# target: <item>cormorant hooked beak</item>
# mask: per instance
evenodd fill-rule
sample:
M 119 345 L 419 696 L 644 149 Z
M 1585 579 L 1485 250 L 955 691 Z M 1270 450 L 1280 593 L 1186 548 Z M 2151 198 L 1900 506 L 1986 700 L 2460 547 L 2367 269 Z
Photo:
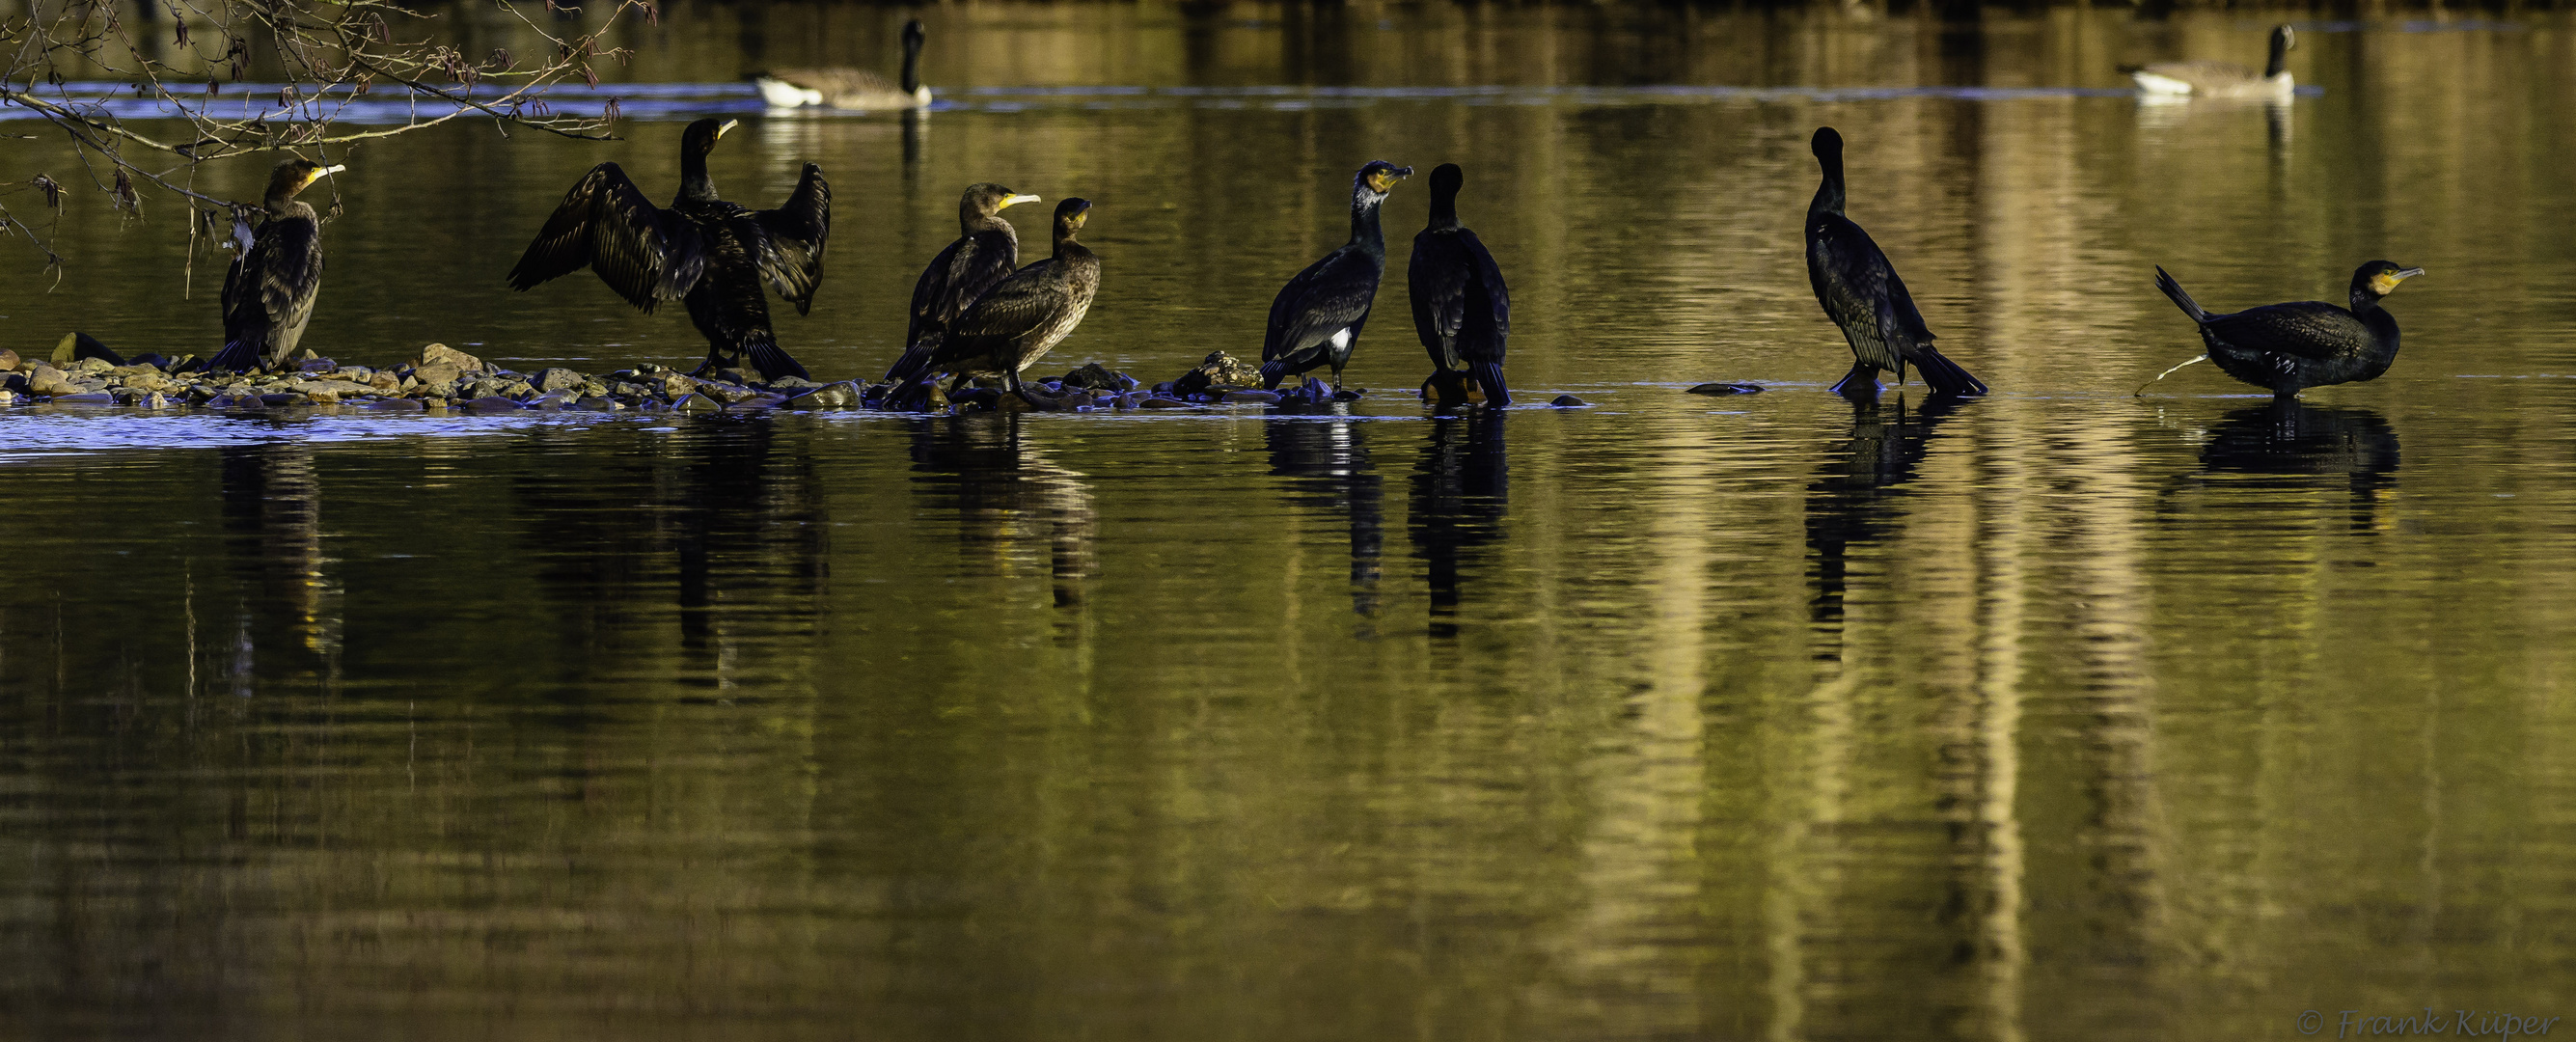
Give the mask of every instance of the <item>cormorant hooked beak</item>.
M 2405 279 L 2424 274 L 2426 270 L 2420 267 L 2400 269 L 2393 271 L 2384 271 L 2372 279 L 2371 290 L 2380 296 L 2387 296 Z
M 2401 281 L 2405 279 L 2422 275 L 2426 273 L 2426 269 L 2419 267 L 2403 269 L 2393 274 L 2394 279 Z
M 727 119 L 716 128 L 716 134 L 719 139 L 726 133 L 738 126 L 741 122 L 737 119 Z
M 345 171 L 348 168 L 344 165 L 332 165 L 313 169 L 304 184 L 308 186 L 325 176 Z
M 1409 178 L 1413 172 L 1411 167 L 1393 167 L 1389 166 L 1374 171 L 1369 174 L 1367 179 L 1371 190 L 1380 194 L 1389 193 L 1394 183 L 1398 180 Z
M 1010 195 L 995 206 L 996 211 L 1021 203 L 1034 203 L 1042 201 L 1040 196 L 1032 194 Z

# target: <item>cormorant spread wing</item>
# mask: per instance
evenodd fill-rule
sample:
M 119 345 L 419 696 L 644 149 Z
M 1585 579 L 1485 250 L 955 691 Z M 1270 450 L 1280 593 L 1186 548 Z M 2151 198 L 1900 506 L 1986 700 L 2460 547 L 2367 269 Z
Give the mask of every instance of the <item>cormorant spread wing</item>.
M 700 232 L 688 221 L 651 203 L 613 161 L 595 166 L 566 196 L 507 277 L 513 289 L 524 290 L 589 266 L 609 287 L 642 311 L 651 313 L 659 301 L 683 298 L 704 273 L 708 252 Z M 814 261 L 819 264 L 820 236 L 814 242 Z M 808 180 L 820 181 L 809 165 Z
M 830 188 L 817 164 L 806 163 L 797 187 L 786 202 L 776 209 L 752 212 L 751 216 L 764 232 L 757 259 L 758 269 L 784 299 L 794 304 L 800 315 L 807 314 L 822 275 L 822 263 L 830 222 Z

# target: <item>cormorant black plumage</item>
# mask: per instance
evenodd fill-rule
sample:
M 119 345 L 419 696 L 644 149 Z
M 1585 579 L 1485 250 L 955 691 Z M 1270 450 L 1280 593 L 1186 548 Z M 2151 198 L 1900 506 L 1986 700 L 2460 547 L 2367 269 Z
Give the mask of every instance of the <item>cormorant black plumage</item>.
M 224 345 L 209 366 L 236 372 L 282 364 L 298 344 L 314 309 L 323 268 L 318 216 L 311 206 L 294 198 L 297 194 L 322 176 L 345 169 L 294 158 L 275 167 L 264 197 L 265 220 L 237 253 L 227 273 L 221 295 L 225 337 Z
M 955 371 L 960 380 L 977 375 L 1001 374 L 1013 394 L 1020 391 L 1020 374 L 1076 329 L 1094 299 L 1099 281 L 1100 259 L 1076 240 L 1076 233 L 1086 222 L 1090 202 L 1079 197 L 1062 200 L 1053 214 L 1053 255 L 1019 269 L 976 298 L 936 341 L 921 372 Z
M 1444 406 L 1464 403 L 1462 377 L 1475 380 L 1490 406 L 1506 406 L 1511 400 L 1502 374 L 1509 328 L 1509 294 L 1499 267 L 1475 233 L 1459 224 L 1455 201 L 1463 183 L 1463 173 L 1456 164 L 1441 164 L 1430 175 L 1431 207 L 1427 228 L 1417 234 L 1408 270 L 1408 285 L 1417 333 L 1435 366 L 1432 381 Z
M 2351 279 L 2348 308 L 2314 301 L 2267 305 L 2229 314 L 2212 314 L 2201 308 L 2161 266 L 2157 270 L 2159 288 L 2197 323 L 2207 348 L 2206 357 L 2231 376 L 2288 398 L 2308 387 L 2373 380 L 2389 368 L 2400 347 L 2399 326 L 2379 303 L 2405 279 L 2424 273 L 2422 268 L 2404 268 L 2383 259 L 2360 265 Z
M 1815 133 L 1811 147 L 1822 168 L 1822 181 L 1807 214 L 1805 233 L 1811 284 L 1824 311 L 1842 330 L 1856 358 L 1853 368 L 1832 389 L 1850 396 L 1876 392 L 1876 372 L 1891 369 L 1902 383 L 1906 364 L 1911 362 L 1934 393 L 1944 395 L 1986 394 L 1987 386 L 1931 347 L 1935 336 L 1928 330 L 1901 278 L 1867 232 L 1844 216 L 1843 138 L 1829 126 Z
M 1302 374 L 1329 363 L 1336 389 L 1370 311 L 1386 260 L 1379 209 L 1396 181 L 1411 175 L 1411 168 L 1374 160 L 1359 170 L 1352 185 L 1351 240 L 1294 276 L 1276 296 L 1268 318 L 1261 371 L 1265 388 L 1275 388 L 1285 376 Z
M 1039 201 L 1039 196 L 1017 194 L 999 184 L 979 183 L 967 187 L 959 203 L 960 236 L 932 260 L 919 277 L 911 302 L 905 354 L 886 373 L 886 380 L 906 380 L 918 375 L 927 365 L 937 338 L 976 298 L 1014 272 L 1017 266 L 1018 241 L 1014 227 L 999 215 L 1003 209 L 1019 203 Z
M 830 189 L 817 165 L 805 163 L 798 186 L 780 209 L 753 211 L 720 198 L 707 173 L 706 156 L 735 121 L 704 119 L 688 125 L 681 144 L 681 186 L 670 208 L 655 208 L 614 162 L 596 165 L 567 195 L 507 277 L 512 288 L 522 291 L 589 266 L 618 294 L 648 314 L 663 300 L 682 299 L 695 326 L 709 340 L 709 355 L 700 372 L 745 356 L 766 380 L 808 373 L 775 342 L 762 281 L 806 314 L 822 275 L 822 262 L 830 221 Z

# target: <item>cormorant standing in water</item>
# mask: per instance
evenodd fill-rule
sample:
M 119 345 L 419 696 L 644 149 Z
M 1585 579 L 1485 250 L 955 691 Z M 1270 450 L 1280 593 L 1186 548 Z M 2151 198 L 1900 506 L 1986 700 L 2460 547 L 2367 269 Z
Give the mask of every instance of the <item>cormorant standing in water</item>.
M 1893 370 L 1901 384 L 1908 361 L 1915 365 L 1924 382 L 1938 395 L 1976 395 L 1988 392 L 1987 386 L 1932 347 L 1933 338 L 1899 276 L 1869 234 L 1844 216 L 1843 138 L 1833 128 L 1823 127 L 1815 133 L 1811 147 L 1822 168 L 1822 182 L 1810 206 L 1805 224 L 1807 255 L 1812 287 L 1825 312 L 1842 330 L 1856 358 L 1854 367 L 1831 389 L 1851 397 L 1875 393 L 1877 371 Z
M 887 373 L 888 380 L 920 370 L 937 341 L 925 339 L 942 333 L 982 293 L 1011 274 L 1017 266 L 1018 241 L 1014 227 L 1000 216 L 1000 211 L 1014 204 L 1040 201 L 1038 196 L 1017 194 L 998 184 L 980 183 L 968 186 L 959 203 L 960 236 L 932 260 L 919 277 L 911 302 L 905 353 Z
M 1457 164 L 1441 164 L 1430 175 L 1431 206 L 1428 226 L 1416 236 L 1407 275 L 1416 330 L 1436 369 L 1432 379 L 1442 405 L 1462 404 L 1465 399 L 1463 378 L 1472 378 L 1481 389 L 1489 406 L 1500 407 L 1511 403 L 1502 371 L 1509 328 L 1509 294 L 1500 269 L 1474 232 L 1459 224 L 1455 201 L 1464 177 Z
M 843 67 L 777 71 L 752 77 L 768 106 L 783 108 L 814 106 L 864 110 L 917 109 L 931 105 L 931 91 L 918 80 L 919 57 L 927 36 L 919 19 L 909 21 L 902 30 L 903 57 L 899 84 L 889 82 L 877 72 Z
M 762 284 L 764 279 L 805 315 L 819 283 L 830 220 L 830 189 L 817 165 L 806 163 L 796 189 L 779 209 L 752 211 L 720 198 L 707 173 L 706 158 L 720 137 L 739 122 L 702 119 L 686 127 L 681 146 L 681 186 L 670 208 L 655 208 L 614 162 L 596 165 L 567 195 L 507 277 L 512 288 L 522 291 L 589 266 L 618 294 L 648 314 L 663 300 L 683 299 L 694 325 L 709 340 L 709 354 L 699 373 L 746 355 L 765 380 L 807 376 L 807 371 L 776 343 Z
M 974 300 L 923 355 L 919 369 L 889 375 L 907 381 L 929 372 L 955 370 L 960 380 L 979 374 L 1000 374 L 1013 394 L 1020 391 L 1019 374 L 1076 329 L 1094 299 L 1099 282 L 1100 260 L 1074 237 L 1086 221 L 1091 202 L 1077 197 L 1061 200 L 1053 217 L 1053 256 L 1019 269 Z
M 2272 390 L 2277 397 L 2293 397 L 2307 387 L 2373 380 L 2389 368 L 2400 347 L 2399 327 L 2379 303 L 2404 280 L 2425 273 L 2422 268 L 2404 268 L 2383 259 L 2362 264 L 2351 277 L 2349 309 L 2315 301 L 2267 305 L 2229 314 L 2213 314 L 2204 310 L 2159 266 L 2157 286 L 2197 323 L 2207 348 L 2205 358 L 2238 380 Z
M 226 340 L 209 367 L 237 372 L 282 364 L 295 349 L 313 312 L 323 268 L 318 215 L 310 205 L 295 199 L 297 194 L 322 176 L 344 170 L 345 166 L 326 166 L 299 158 L 281 162 L 274 170 L 263 200 L 267 217 L 248 243 L 241 245 L 229 269 L 220 295 Z
M 2270 35 L 2268 65 L 2260 72 L 2240 64 L 2212 61 L 2163 62 L 2141 66 L 2124 66 L 2119 70 L 2130 75 L 2137 89 L 2144 94 L 2204 98 L 2273 98 L 2286 100 L 2295 93 L 2295 79 L 2286 69 L 2286 53 L 2295 46 L 2295 35 L 2290 25 L 2275 26 Z
M 1350 241 L 1291 278 L 1275 298 L 1268 319 L 1261 374 L 1265 388 L 1274 388 L 1287 375 L 1300 375 L 1329 363 L 1335 389 L 1369 314 L 1386 260 L 1379 209 L 1396 181 L 1410 176 L 1413 169 L 1373 160 L 1358 171 L 1353 182 Z

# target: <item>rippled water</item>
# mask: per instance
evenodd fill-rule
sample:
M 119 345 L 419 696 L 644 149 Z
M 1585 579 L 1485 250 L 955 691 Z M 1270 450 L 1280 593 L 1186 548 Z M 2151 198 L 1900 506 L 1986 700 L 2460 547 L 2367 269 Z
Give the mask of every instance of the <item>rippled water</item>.
M 1467 167 L 1463 211 L 1513 278 L 1515 388 L 1592 406 L 1433 417 L 1402 397 L 1425 372 L 1394 271 L 1350 376 L 1374 392 L 1343 416 L 1274 417 L 1250 408 L 1171 415 L 260 418 L 47 407 L 0 410 L 0 750 L 0 1026 L 25 1037 L 2294 1038 L 2302 1010 L 2556 1012 L 2576 971 L 2576 724 L 2565 696 L 2576 673 L 2576 359 L 2570 359 L 2570 36 L 2562 20 L 2308 25 L 2291 67 L 2317 90 L 2282 108 L 2139 105 L 2110 66 L 2189 53 L 2260 61 L 2263 21 L 2067 12 L 1947 30 L 1908 18 L 1535 11 L 1269 22 L 1080 6 L 934 10 L 929 118 L 758 117 L 714 156 L 731 198 L 775 201 L 809 158 L 834 178 L 839 226 L 815 312 L 780 329 L 817 376 L 873 375 L 891 360 L 912 275 L 948 239 L 964 182 L 1091 198 L 1105 284 L 1089 320 L 1046 364 L 1098 361 L 1163 380 L 1218 348 L 1253 355 L 1277 284 L 1341 239 L 1349 171 L 1368 158 Z M 662 196 L 678 123 L 636 120 L 609 146 L 456 126 L 354 152 L 310 344 L 344 361 L 389 365 L 438 340 L 519 365 L 689 361 L 702 350 L 678 315 L 638 316 L 587 276 L 512 295 L 499 275 L 583 168 L 613 158 Z M 1852 214 L 1888 248 L 1947 350 L 1999 393 L 1943 406 L 1911 386 L 1860 409 L 1822 392 L 1849 360 L 1806 288 L 1798 235 L 1819 123 L 1851 138 Z M 2340 294 L 2354 264 L 2378 256 L 2431 270 L 2390 300 L 2408 345 L 2387 377 L 2277 405 L 2199 365 L 2130 395 L 2199 345 L 2150 280 L 2161 263 L 2213 309 Z M 60 247 L 73 264 L 50 294 L 20 245 L 2 346 L 38 353 L 75 326 L 127 351 L 205 351 L 217 330 L 207 259 L 184 300 L 185 227 L 168 203 L 131 225 L 75 192 Z M 672 11 L 634 70 L 676 69 L 647 116 L 742 110 L 741 69 L 882 52 L 884 11 L 748 7 Z M 1388 204 L 1394 252 L 1424 217 L 1418 180 Z M 40 136 L 11 155 L 65 179 L 78 163 Z M 1715 378 L 1769 386 L 1733 399 L 1681 393 Z M 200 175 L 236 195 L 260 179 L 246 167 Z

